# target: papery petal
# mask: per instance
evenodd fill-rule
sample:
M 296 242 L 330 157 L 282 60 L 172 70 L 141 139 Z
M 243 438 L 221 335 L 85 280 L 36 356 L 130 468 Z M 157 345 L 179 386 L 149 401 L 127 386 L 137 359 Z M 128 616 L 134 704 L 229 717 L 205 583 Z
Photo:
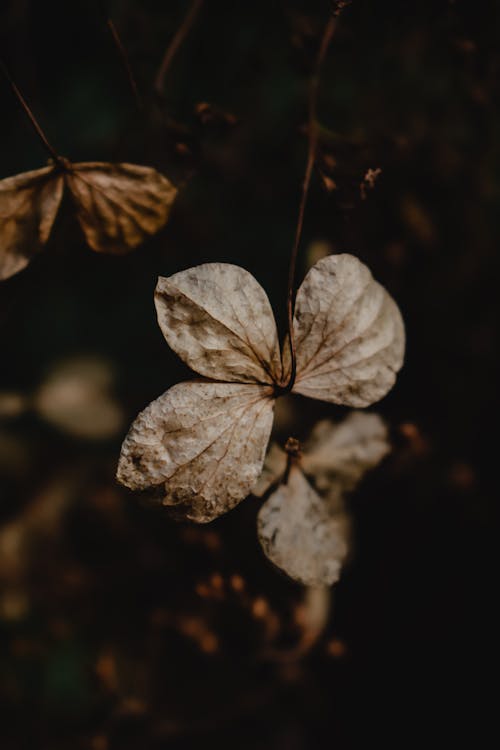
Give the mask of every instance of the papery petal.
M 170 347 L 197 373 L 215 380 L 249 383 L 273 384 L 281 379 L 281 362 L 277 330 L 272 310 L 266 293 L 251 274 L 238 266 L 222 263 L 206 263 L 168 277 L 159 277 L 155 298 L 159 324 Z
M 150 404 L 135 420 L 123 444 L 117 475 L 118 481 L 134 490 L 156 489 L 162 491 L 165 505 L 195 505 L 197 521 L 208 521 L 229 510 L 246 497 L 261 471 L 272 426 L 274 401 L 272 389 L 264 386 L 192 381 L 176 385 Z
M 54 166 L 20 174 L 0 181 L 0 280 L 4 280 L 23 269 L 42 248 L 48 239 L 61 202 L 64 184 L 62 174 L 56 171 Z
M 294 320 L 294 337 L 296 349 L 297 373 L 293 392 L 321 400 L 357 407 L 366 407 L 382 398 L 390 389 L 403 362 L 405 340 L 404 327 L 400 312 L 395 302 L 381 285 L 374 280 L 368 268 L 352 255 L 344 254 L 323 258 L 309 271 L 297 293 Z M 286 345 L 284 352 L 289 363 Z
M 314 484 L 319 491 L 328 491 L 333 484 L 341 484 L 344 491 L 352 490 L 368 470 L 375 467 L 390 450 L 387 426 L 378 414 L 353 411 L 343 421 L 337 424 L 329 420 L 324 420 L 316 424 L 309 439 L 304 446 L 301 464 L 303 471 L 314 478 Z
M 152 168 L 140 165 L 121 163 L 88 162 L 73 164 L 65 174 L 65 180 L 73 199 L 77 218 L 89 246 L 97 252 L 123 254 L 134 248 L 161 229 L 168 219 L 177 191 L 167 178 Z
M 281 484 L 260 509 L 258 516 L 258 533 L 260 542 L 267 557 L 293 579 L 305 585 L 315 586 L 330 585 L 339 579 L 342 564 L 347 554 L 346 527 L 342 516 L 332 514 L 327 503 L 315 492 L 298 466 L 291 466 L 287 484 Z
M 257 482 L 252 488 L 252 494 L 257 497 L 263 497 L 268 490 L 284 476 L 287 466 L 287 454 L 277 443 L 272 443 L 267 453 L 262 472 Z

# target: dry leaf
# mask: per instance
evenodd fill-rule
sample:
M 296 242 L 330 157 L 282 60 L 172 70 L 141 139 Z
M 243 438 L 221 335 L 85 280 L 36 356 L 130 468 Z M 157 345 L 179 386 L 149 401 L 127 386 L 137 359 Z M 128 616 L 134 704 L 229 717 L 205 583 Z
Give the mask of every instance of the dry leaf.
M 160 230 L 167 221 L 177 190 L 165 177 L 152 168 L 125 163 L 117 164 L 95 162 L 72 164 L 65 174 L 65 181 L 74 202 L 76 215 L 90 247 L 97 252 L 121 254 L 138 246 L 148 237 Z
M 64 183 L 61 173 L 55 173 L 53 166 L 41 169 L 0 180 L 0 280 L 4 280 L 25 268 L 48 240 L 62 198 Z
M 366 407 L 381 399 L 392 387 L 403 360 L 405 339 L 403 322 L 397 305 L 381 285 L 374 280 L 368 268 L 352 255 L 343 254 L 330 256 L 319 261 L 307 274 L 297 293 L 294 318 L 294 335 L 296 348 L 297 374 L 293 392 L 317 399 L 354 407 Z M 290 371 L 288 346 L 284 352 L 286 362 L 285 373 Z
M 316 570 L 316 585 L 327 582 L 318 571 L 328 564 L 337 565 L 337 576 L 348 549 L 349 523 L 345 511 L 344 494 L 353 489 L 367 470 L 377 465 L 390 449 L 386 426 L 378 415 L 353 412 L 338 425 L 326 419 L 316 425 L 299 458 L 293 457 L 288 483 L 285 478 L 288 461 L 287 453 L 274 444 L 268 452 L 262 474 L 251 493 L 261 497 L 278 484 L 278 488 L 270 494 L 259 513 L 259 537 L 265 554 L 291 577 L 300 582 L 310 583 Z
M 276 325 L 266 293 L 249 273 L 233 265 L 212 262 L 159 280 L 155 296 L 159 325 L 168 343 L 190 367 L 213 382 L 179 384 L 155 401 L 137 418 L 124 442 L 117 479 L 131 489 L 157 489 L 164 484 L 165 504 L 177 506 L 175 512 L 198 521 L 208 521 L 228 510 L 245 497 L 259 476 L 272 424 L 272 406 L 289 377 L 283 377 Z M 297 378 L 293 391 L 332 402 L 367 404 L 387 393 L 402 362 L 404 336 L 399 310 L 384 289 L 373 280 L 367 268 L 351 255 L 323 258 L 308 275 L 298 292 L 295 319 L 297 342 Z M 285 348 L 286 372 L 289 368 L 289 350 Z
M 317 423 L 304 447 L 301 465 L 306 475 L 313 477 L 316 488 L 321 491 L 328 490 L 333 481 L 341 482 L 343 491 L 351 491 L 369 469 L 375 468 L 390 450 L 387 427 L 379 415 L 372 413 L 365 413 L 353 411 L 340 423 L 336 424 L 329 420 L 324 420 Z
M 330 499 L 336 500 L 338 495 L 353 490 L 367 471 L 375 467 L 390 451 L 387 426 L 378 414 L 353 411 L 340 424 L 329 420 L 322 420 L 315 425 L 308 440 L 304 444 L 298 464 L 302 470 L 312 481 L 315 488 Z M 262 498 L 270 488 L 282 480 L 286 471 L 287 463 L 287 453 L 275 443 L 272 443 L 266 457 L 262 473 L 251 494 Z
M 262 472 L 257 482 L 252 489 L 252 494 L 257 497 L 263 497 L 272 485 L 276 484 L 284 477 L 287 466 L 287 454 L 278 444 L 273 442 L 270 447 L 266 456 Z
M 247 495 L 261 472 L 272 423 L 274 401 L 270 387 L 252 385 L 190 381 L 173 387 L 146 408 L 137 418 L 124 442 L 117 475 L 119 481 L 133 489 L 140 490 L 164 486 L 164 504 L 170 505 L 182 504 L 193 507 L 192 511 L 187 507 L 187 516 L 201 522 L 207 522 L 230 509 Z
M 171 348 L 197 373 L 215 380 L 250 383 L 272 384 L 281 381 L 281 361 L 277 330 L 271 306 L 264 290 L 251 274 L 238 266 L 220 263 L 208 263 L 178 273 L 168 278 L 159 278 L 155 298 L 159 324 L 164 335 Z
M 287 483 L 280 485 L 261 508 L 258 515 L 258 531 L 259 539 L 266 555 L 271 561 L 295 580 L 305 585 L 312 586 L 330 585 L 339 579 L 342 563 L 347 553 L 346 533 L 341 517 L 332 515 L 329 511 L 326 503 L 314 490 L 298 467 L 292 465 Z
M 75 437 L 94 440 L 107 439 L 117 434 L 123 427 L 124 415 L 120 405 L 113 396 L 112 391 L 114 376 L 110 363 L 97 357 L 73 357 L 57 364 L 34 396 L 34 406 L 41 417 L 63 431 Z
M 138 245 L 159 230 L 166 223 L 177 191 L 167 179 L 152 168 L 128 164 L 88 163 L 73 164 L 64 159 L 59 164 L 0 180 L 0 280 L 6 279 L 24 268 L 47 242 L 59 208 L 65 187 L 70 191 L 78 220 L 90 247 L 98 252 L 124 253 Z

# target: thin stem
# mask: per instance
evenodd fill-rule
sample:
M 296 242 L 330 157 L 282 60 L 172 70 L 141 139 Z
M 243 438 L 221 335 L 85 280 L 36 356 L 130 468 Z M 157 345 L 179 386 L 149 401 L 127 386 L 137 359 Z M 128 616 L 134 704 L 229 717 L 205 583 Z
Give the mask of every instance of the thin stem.
M 104 2 L 99 2 L 106 23 L 118 52 L 124 69 L 128 79 L 129 85 L 135 100 L 138 108 L 142 109 L 143 103 L 130 62 L 129 57 L 116 27 L 108 11 Z
M 293 332 L 294 289 L 297 257 L 302 234 L 305 210 L 311 179 L 316 158 L 318 135 L 318 129 L 316 113 L 321 70 L 327 50 L 336 29 L 336 17 L 331 15 L 325 27 L 316 59 L 314 72 L 311 78 L 309 89 L 308 118 L 308 148 L 307 159 L 294 242 L 290 258 L 288 281 L 287 304 L 287 312 L 288 334 L 290 346 L 291 364 L 290 376 L 284 391 L 292 391 L 296 376 L 296 350 Z
M 44 147 L 55 162 L 60 165 L 63 165 L 63 161 L 56 151 L 50 143 L 23 96 L 12 78 L 6 65 L 1 59 L 0 61 L 0 67 L 12 90 L 19 103 L 30 121 L 35 131 L 42 143 Z
M 186 38 L 203 4 L 203 0 L 193 0 L 191 6 L 172 40 L 167 48 L 156 76 L 154 87 L 158 94 L 162 95 L 164 91 L 165 81 L 166 75 L 174 57 Z
M 283 476 L 282 483 L 287 486 L 288 483 L 291 469 L 294 464 L 298 464 L 302 455 L 300 441 L 294 437 L 289 437 L 284 447 L 287 457 L 287 462 L 285 472 Z

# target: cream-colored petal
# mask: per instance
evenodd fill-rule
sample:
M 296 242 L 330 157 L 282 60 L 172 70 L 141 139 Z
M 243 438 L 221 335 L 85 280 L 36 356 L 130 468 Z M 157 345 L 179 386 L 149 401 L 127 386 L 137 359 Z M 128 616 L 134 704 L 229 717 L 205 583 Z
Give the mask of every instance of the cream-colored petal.
M 287 454 L 278 444 L 272 443 L 267 453 L 262 472 L 257 482 L 252 489 L 252 494 L 257 497 L 263 497 L 266 492 L 275 484 L 282 479 L 286 471 L 287 463 Z
M 94 440 L 108 439 L 120 433 L 123 427 L 124 419 L 123 409 L 113 395 L 114 375 L 112 365 L 104 359 L 90 356 L 78 356 L 69 358 L 58 363 L 41 384 L 34 396 L 33 405 L 40 416 L 64 432 L 79 438 Z
M 301 465 L 306 474 L 314 478 L 314 483 L 319 492 L 328 491 L 332 485 L 340 483 L 344 491 L 352 490 L 368 470 L 375 467 L 390 450 L 387 427 L 379 415 L 353 411 L 341 422 L 336 424 L 329 420 L 324 420 L 316 424 L 304 448 Z
M 64 176 L 73 199 L 77 218 L 90 247 L 97 252 L 123 254 L 136 247 L 148 237 L 159 231 L 167 221 L 177 190 L 168 179 L 150 167 L 124 163 L 115 164 L 96 162 L 71 164 Z
M 249 383 L 273 384 L 281 379 L 281 362 L 277 330 L 272 310 L 266 293 L 251 274 L 238 266 L 222 263 L 206 263 L 175 274 L 169 277 L 160 277 L 156 288 L 155 301 L 159 324 L 167 341 L 174 351 L 197 373 L 215 380 Z
M 42 248 L 48 239 L 61 202 L 64 184 L 62 175 L 51 166 L 41 169 L 20 174 L 0 181 L 0 281 L 8 278 L 23 269 Z
M 198 521 L 208 521 L 229 510 L 246 497 L 261 471 L 272 425 L 274 400 L 272 389 L 264 386 L 196 381 L 177 384 L 150 404 L 136 419 L 123 443 L 117 474 L 118 481 L 134 490 L 155 489 L 164 493 L 164 505 L 192 505 Z
M 318 495 L 297 466 L 291 466 L 287 484 L 281 484 L 263 505 L 258 513 L 258 533 L 260 542 L 266 555 L 271 561 L 295 580 L 305 585 L 315 586 L 330 585 L 339 579 L 341 567 L 347 553 L 346 533 L 342 517 L 331 513 L 327 502 Z
M 352 255 L 343 254 L 330 256 L 319 261 L 308 273 L 298 291 L 295 307 L 294 330 L 297 364 L 297 374 L 293 392 L 317 399 L 355 407 L 366 407 L 382 398 L 390 389 L 403 362 L 405 340 L 404 327 L 400 312 L 395 302 L 381 285 L 374 280 L 368 268 Z

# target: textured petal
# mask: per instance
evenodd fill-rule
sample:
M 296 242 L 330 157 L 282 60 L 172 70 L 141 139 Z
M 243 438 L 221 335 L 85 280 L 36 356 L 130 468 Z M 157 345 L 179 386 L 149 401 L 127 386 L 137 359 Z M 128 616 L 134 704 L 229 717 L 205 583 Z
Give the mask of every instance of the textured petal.
M 342 563 L 347 553 L 346 533 L 342 517 L 334 515 L 329 511 L 328 505 L 314 490 L 298 467 L 292 465 L 287 484 L 281 484 L 263 505 L 258 514 L 258 531 L 260 542 L 267 557 L 293 579 L 303 584 L 313 586 L 330 585 L 339 579 Z
M 345 492 L 353 490 L 366 472 L 378 465 L 383 458 L 390 452 L 390 446 L 387 426 L 378 414 L 353 411 L 341 423 L 335 423 L 330 420 L 322 420 L 315 425 L 309 438 L 303 445 L 300 457 L 296 462 L 318 492 L 327 499 L 331 510 L 342 508 L 344 503 L 343 496 Z M 287 454 L 277 443 L 272 443 L 267 453 L 262 472 L 257 482 L 252 489 L 252 494 L 261 498 L 284 477 L 287 465 Z
M 165 505 L 193 505 L 197 521 L 208 521 L 229 510 L 246 497 L 261 471 L 272 425 L 274 400 L 272 388 L 252 385 L 191 381 L 174 386 L 148 406 L 135 420 L 123 444 L 117 475 L 119 481 L 132 489 L 141 490 L 163 487 Z
M 0 280 L 6 279 L 24 268 L 41 249 L 48 239 L 62 198 L 64 184 L 62 176 L 52 166 L 0 180 Z
M 120 254 L 125 253 L 139 245 L 148 237 L 160 230 L 167 221 L 177 190 L 165 177 L 152 168 L 125 163 L 117 164 L 90 162 L 71 165 L 65 175 L 65 179 L 73 199 L 77 218 L 90 247 L 97 252 Z
M 221 263 L 208 263 L 175 274 L 169 278 L 160 277 L 156 289 L 155 300 L 159 324 L 167 341 L 174 351 L 196 372 L 211 379 L 234 382 L 271 384 L 281 379 L 281 360 L 276 325 L 271 307 L 266 293 L 250 273 L 237 266 Z
M 332 485 L 340 483 L 344 491 L 352 490 L 368 470 L 375 467 L 390 450 L 387 427 L 384 422 L 377 414 L 357 412 L 351 412 L 339 425 L 327 420 L 317 423 L 309 439 L 305 445 L 301 463 L 303 471 L 314 479 L 314 484 L 319 491 L 329 490 Z
M 277 443 L 272 443 L 266 456 L 262 472 L 257 482 L 252 489 L 252 494 L 257 497 L 263 497 L 266 492 L 284 476 L 287 466 L 287 454 Z
M 403 361 L 405 339 L 403 322 L 397 305 L 381 285 L 374 280 L 368 268 L 352 255 L 345 254 L 326 257 L 318 262 L 308 273 L 298 291 L 295 308 L 294 328 L 297 362 L 297 377 L 292 391 L 309 397 L 344 405 L 365 407 L 379 400 L 390 390 Z M 285 358 L 289 360 L 285 344 Z

